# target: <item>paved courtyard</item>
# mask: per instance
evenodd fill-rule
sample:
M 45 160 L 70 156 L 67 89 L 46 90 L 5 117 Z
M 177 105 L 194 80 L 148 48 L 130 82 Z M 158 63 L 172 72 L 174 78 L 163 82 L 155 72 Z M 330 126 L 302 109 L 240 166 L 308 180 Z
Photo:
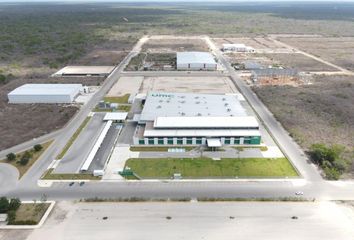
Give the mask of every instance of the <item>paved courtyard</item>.
M 353 209 L 330 202 L 311 203 L 297 202 L 233 202 L 201 203 L 193 202 L 179 203 L 175 202 L 167 203 L 82 203 L 60 202 L 50 217 L 41 229 L 37 229 L 30 233 L 27 239 L 31 240 L 46 239 L 49 235 L 51 240 L 106 239 L 104 240 L 117 239 L 137 240 L 146 239 L 185 239 L 224 240 L 245 239 L 254 240 L 258 239 L 269 240 L 278 239 L 295 240 L 331 240 L 335 239 L 346 240 L 354 240 L 353 217 Z M 296 215 L 299 219 L 291 219 Z

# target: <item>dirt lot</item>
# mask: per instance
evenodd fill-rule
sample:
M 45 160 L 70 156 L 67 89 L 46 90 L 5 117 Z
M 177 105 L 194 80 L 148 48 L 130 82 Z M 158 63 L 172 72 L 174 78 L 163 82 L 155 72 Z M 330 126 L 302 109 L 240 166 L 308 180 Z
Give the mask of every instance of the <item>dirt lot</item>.
M 95 48 L 81 58 L 75 61 L 76 66 L 77 65 L 84 65 L 88 66 L 92 65 L 109 65 L 107 66 L 114 65 L 118 65 L 124 58 L 129 52 L 129 50 L 133 47 L 134 43 L 134 42 L 111 41 L 109 41 L 102 44 L 102 45 Z
M 149 91 L 155 91 L 178 92 L 183 92 L 206 93 L 218 93 L 222 94 L 227 93 L 237 93 L 238 91 L 232 83 L 230 79 L 226 77 L 146 77 L 139 91 L 145 93 Z
M 137 56 L 133 57 L 127 66 L 125 70 L 130 71 L 160 71 L 167 70 L 169 71 L 176 70 L 176 53 L 151 53 L 145 52 L 143 53 L 139 53 Z
M 1 139 L 0 144 L 0 150 L 4 149 L 50 132 L 63 126 L 68 122 L 78 109 L 76 106 L 66 105 L 44 104 L 8 104 L 7 93 L 20 86 L 26 83 L 80 83 L 84 85 L 98 85 L 105 79 L 96 77 L 96 78 L 77 77 L 67 78 L 54 78 L 48 77 L 50 70 L 41 74 L 37 71 L 31 74 L 26 74 L 18 78 L 16 77 L 6 84 L 4 85 L 0 85 L 0 130 Z
M 308 149 L 313 143 L 323 143 L 328 145 L 335 144 L 339 144 L 345 146 L 349 152 L 348 156 L 354 154 L 353 150 L 354 134 L 354 78 L 341 76 L 318 76 L 314 78 L 314 85 L 305 85 L 297 87 L 285 86 L 276 86 L 254 87 L 254 90 L 257 94 L 294 138 L 303 148 Z
M 131 94 L 138 93 L 140 87 L 143 81 L 144 77 L 121 77 L 118 81 L 110 90 L 107 95 L 107 97 L 117 97 L 122 96 L 126 94 Z
M 323 37 L 309 38 L 308 37 L 304 38 L 296 37 L 298 38 L 279 38 L 279 40 L 285 43 L 305 51 L 339 66 L 343 67 L 349 70 L 354 70 L 354 37 L 327 38 Z
M 254 38 L 215 38 L 213 39 L 216 44 L 219 48 L 220 48 L 224 47 L 221 45 L 231 43 L 240 44 L 244 44 L 247 46 L 253 47 L 255 49 L 263 49 L 267 48 L 274 49 L 285 49 L 285 47 L 276 43 L 272 41 L 267 38 L 260 37 L 256 37 Z
M 278 65 L 282 66 L 286 68 L 295 68 L 301 71 L 307 72 L 308 71 L 312 72 L 315 71 L 336 71 L 336 69 L 315 60 L 304 55 L 300 53 L 293 53 L 291 54 L 287 53 L 272 53 L 268 54 L 256 54 L 259 56 L 263 56 L 270 60 L 272 63 L 272 65 Z
M 182 52 L 185 51 L 209 51 L 209 49 L 207 45 L 203 40 L 199 39 L 176 39 L 170 38 L 172 39 L 150 39 L 147 43 L 146 42 L 142 48 L 143 53 L 144 52 L 159 53 L 172 53 L 180 51 Z

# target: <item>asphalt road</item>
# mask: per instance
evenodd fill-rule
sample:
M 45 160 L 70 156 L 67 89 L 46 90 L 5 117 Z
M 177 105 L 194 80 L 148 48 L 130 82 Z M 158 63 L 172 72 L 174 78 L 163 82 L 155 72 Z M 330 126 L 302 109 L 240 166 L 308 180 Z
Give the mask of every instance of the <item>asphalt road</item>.
M 79 172 L 81 167 L 84 163 L 95 143 L 102 131 L 105 125 L 104 119 L 105 113 L 95 113 L 92 117 L 88 123 L 71 146 L 59 164 L 54 170 L 55 173 L 75 173 Z

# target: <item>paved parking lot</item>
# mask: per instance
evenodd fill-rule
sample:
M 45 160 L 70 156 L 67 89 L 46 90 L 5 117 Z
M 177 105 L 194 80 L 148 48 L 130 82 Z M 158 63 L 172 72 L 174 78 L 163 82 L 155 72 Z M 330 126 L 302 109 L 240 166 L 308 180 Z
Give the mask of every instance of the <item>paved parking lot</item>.
M 46 239 L 49 235 L 51 240 L 102 239 L 108 240 L 119 239 L 139 240 L 144 239 L 198 239 L 213 240 L 217 239 L 224 240 L 244 239 L 253 240 L 259 239 L 268 240 L 278 239 L 295 240 L 331 240 L 335 239 L 346 240 L 354 240 L 353 217 L 353 212 L 351 208 L 329 202 L 314 203 L 296 202 L 253 202 L 179 203 L 175 202 L 165 203 L 81 203 L 61 202 L 56 207 L 53 213 L 41 229 L 34 230 L 27 239 L 31 240 Z M 292 219 L 293 215 L 299 219 Z
M 103 120 L 105 113 L 95 113 L 87 125 L 82 131 L 78 137 L 69 149 L 64 157 L 60 162 L 58 166 L 54 171 L 56 173 L 73 173 L 78 172 L 80 168 L 86 159 L 96 140 L 99 136 L 101 132 L 104 127 L 104 123 Z

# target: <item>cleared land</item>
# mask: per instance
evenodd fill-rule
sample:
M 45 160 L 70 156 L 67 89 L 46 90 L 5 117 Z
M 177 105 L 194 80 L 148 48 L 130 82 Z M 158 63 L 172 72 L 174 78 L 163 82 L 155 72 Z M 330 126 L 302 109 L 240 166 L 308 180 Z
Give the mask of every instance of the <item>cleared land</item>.
M 301 50 L 312 54 L 325 60 L 349 70 L 354 70 L 354 37 L 333 37 L 329 38 L 327 37 L 307 38 L 303 38 L 299 37 L 297 38 L 279 38 L 279 40 L 285 43 L 300 49 Z
M 200 39 L 177 39 L 165 37 L 162 39 L 158 39 L 154 38 L 150 39 L 143 45 L 142 50 L 143 52 L 158 53 L 171 53 L 189 51 L 209 51 L 209 49 L 205 41 L 204 41 Z
M 223 44 L 230 44 L 228 43 L 235 44 L 244 44 L 247 46 L 253 47 L 255 49 L 265 49 L 265 48 L 277 50 L 275 49 L 285 49 L 285 47 L 279 44 L 277 44 L 269 39 L 268 38 L 260 37 L 249 38 L 245 37 L 246 38 L 215 38 L 213 39 L 217 46 L 221 49 L 223 46 Z
M 124 239 L 200 239 L 211 240 L 220 239 L 227 240 L 242 239 L 257 240 L 261 239 L 316 240 L 331 240 L 335 239 L 350 240 L 354 239 L 353 222 L 353 213 L 350 208 L 327 202 L 314 203 L 310 202 L 291 202 L 285 203 L 275 202 L 229 202 L 207 203 L 179 203 L 175 202 L 161 203 L 81 203 L 59 202 L 54 209 L 44 226 L 29 233 L 28 240 L 46 239 L 50 235 L 52 240 L 79 240 L 83 239 L 90 240 L 104 235 L 105 240 L 117 239 L 117 234 Z M 295 215 L 299 219 L 290 219 Z
M 141 85 L 143 81 L 144 77 L 121 77 L 117 82 L 110 90 L 106 96 L 109 97 L 117 97 L 122 96 L 126 94 L 134 94 L 138 92 Z
M 311 71 L 309 72 L 316 71 L 335 71 L 337 70 L 327 65 L 306 56 L 300 53 L 272 53 L 268 54 L 264 53 L 266 54 L 258 54 L 259 56 L 263 56 L 269 59 L 272 63 L 271 65 L 276 65 L 281 66 L 287 68 L 294 68 L 300 71 L 305 71 L 303 72 Z
M 263 158 L 227 159 L 215 160 L 207 158 L 183 159 L 172 159 L 168 158 L 164 159 L 128 159 L 125 166 L 131 168 L 131 170 L 141 178 L 172 178 L 174 173 L 180 173 L 183 178 L 197 178 L 232 177 L 230 178 L 239 177 L 276 177 L 297 176 L 296 172 L 292 166 L 286 158 L 267 159 Z
M 254 87 L 253 89 L 257 94 L 294 138 L 304 149 L 309 149 L 312 144 L 317 143 L 323 143 L 327 145 L 338 144 L 345 146 L 348 152 L 345 157 L 352 165 L 354 153 L 353 151 L 354 133 L 354 77 L 332 76 L 316 76 L 312 85 L 305 85 L 297 87 L 285 86 L 274 86 Z M 348 171 L 353 172 L 353 166 L 348 168 Z
M 229 93 L 237 93 L 238 91 L 232 83 L 230 79 L 226 77 L 146 77 L 140 89 L 140 92 L 145 93 L 149 91 L 154 91 L 177 92 L 183 92 L 206 93 L 218 93 L 222 94 Z

